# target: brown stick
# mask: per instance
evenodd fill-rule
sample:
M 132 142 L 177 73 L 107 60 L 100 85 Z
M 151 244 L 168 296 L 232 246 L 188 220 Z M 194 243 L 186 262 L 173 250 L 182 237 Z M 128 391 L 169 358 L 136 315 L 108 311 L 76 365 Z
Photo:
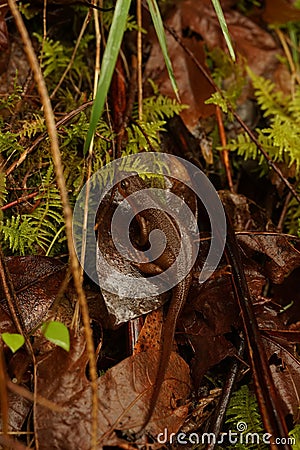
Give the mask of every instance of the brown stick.
M 8 433 L 8 396 L 6 382 L 7 378 L 7 374 L 5 364 L 3 350 L 3 345 L 1 341 L 0 344 L 0 406 L 1 416 L 2 430 L 4 437 L 7 437 Z
M 226 148 L 227 142 L 226 137 L 223 120 L 222 119 L 222 114 L 220 106 L 216 106 L 216 116 L 219 130 L 220 140 L 222 145 L 224 149 L 222 152 L 223 159 L 223 163 L 225 168 L 228 184 L 229 188 L 231 192 L 234 192 L 232 177 L 229 158 L 229 153 L 227 149 Z
M 29 194 L 19 198 L 18 199 L 3 206 L 0 209 L 1 210 L 3 211 L 11 208 L 32 198 L 36 197 L 39 193 L 40 192 L 35 192 L 30 194 Z

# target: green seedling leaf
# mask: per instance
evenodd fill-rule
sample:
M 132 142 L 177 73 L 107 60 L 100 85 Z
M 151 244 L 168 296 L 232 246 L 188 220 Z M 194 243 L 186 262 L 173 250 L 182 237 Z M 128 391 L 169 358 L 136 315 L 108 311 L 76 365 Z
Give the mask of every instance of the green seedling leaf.
M 220 25 L 223 34 L 231 57 L 233 61 L 236 61 L 236 57 L 235 54 L 228 29 L 223 12 L 222 8 L 220 4 L 219 0 L 211 0 L 215 9 Z
M 47 339 L 51 342 L 62 348 L 67 351 L 71 350 L 70 349 L 70 337 L 68 328 L 62 323 L 57 321 L 54 321 L 46 323 L 42 326 L 42 332 Z
M 24 337 L 20 334 L 15 333 L 11 333 L 5 332 L 7 333 L 2 333 L 1 336 L 6 345 L 10 348 L 10 350 L 14 353 L 21 347 L 22 347 L 25 341 Z
M 171 62 L 168 52 L 167 48 L 166 39 L 164 28 L 162 20 L 158 6 L 156 0 L 147 0 L 148 5 L 151 16 L 154 26 L 158 39 L 163 55 L 168 73 L 173 89 L 178 101 L 180 101 L 178 93 L 178 89 Z
M 102 113 L 106 97 L 108 92 L 116 62 L 119 52 L 126 25 L 128 13 L 131 2 L 131 0 L 117 0 L 115 7 L 115 10 L 106 46 L 103 56 L 99 80 L 97 90 L 92 109 L 90 122 L 84 147 L 84 155 L 88 151 L 96 130 L 99 119 Z

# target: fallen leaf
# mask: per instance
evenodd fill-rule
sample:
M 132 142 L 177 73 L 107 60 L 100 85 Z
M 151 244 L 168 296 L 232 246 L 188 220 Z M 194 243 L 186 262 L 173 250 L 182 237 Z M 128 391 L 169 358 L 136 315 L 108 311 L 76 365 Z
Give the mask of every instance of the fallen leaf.
M 263 341 L 267 354 L 273 379 L 279 395 L 284 406 L 284 411 L 286 415 L 290 413 L 293 417 L 294 423 L 298 423 L 300 419 L 299 405 L 300 393 L 300 362 L 297 358 L 281 345 L 268 337 L 263 336 Z
M 17 295 L 21 313 L 27 332 L 31 331 L 44 320 L 50 308 L 57 296 L 62 282 L 65 276 L 66 266 L 58 260 L 54 258 L 38 256 L 33 256 L 17 257 L 6 257 L 7 266 Z M 0 304 L 7 312 L 8 310 L 1 287 L 0 290 Z
M 70 449 L 79 448 L 83 450 L 90 448 L 91 413 L 91 388 L 85 374 L 88 360 L 83 335 L 76 337 L 72 336 L 70 353 L 66 354 L 62 349 L 57 348 L 38 363 L 38 393 L 66 408 L 63 413 L 56 413 L 37 404 L 37 429 L 40 449 L 48 449 L 50 441 L 52 449 Z M 123 442 L 126 442 L 126 431 L 138 432 L 142 426 L 151 394 L 151 387 L 154 383 L 159 352 L 149 351 L 137 354 L 124 360 L 105 373 L 98 381 L 98 438 L 99 448 L 105 445 L 117 445 L 122 434 Z M 171 432 L 177 432 L 187 416 L 188 408 L 185 403 L 190 391 L 190 382 L 188 366 L 177 354 L 173 353 L 153 416 L 147 427 L 147 431 L 155 437 L 166 428 Z
M 239 244 L 247 255 L 254 260 L 260 263 L 261 269 L 265 275 L 275 284 L 281 284 L 290 273 L 300 266 L 300 251 L 296 248 L 295 244 L 299 245 L 299 240 L 293 236 L 289 237 L 285 235 L 277 233 L 242 233 L 238 235 L 238 240 Z

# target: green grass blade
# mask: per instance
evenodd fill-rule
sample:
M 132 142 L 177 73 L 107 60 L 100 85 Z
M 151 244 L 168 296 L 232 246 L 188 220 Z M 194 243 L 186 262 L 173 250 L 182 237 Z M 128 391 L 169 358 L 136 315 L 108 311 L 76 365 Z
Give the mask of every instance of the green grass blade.
M 128 13 L 131 2 L 131 0 L 117 0 L 114 14 L 105 50 L 103 56 L 100 75 L 96 95 L 92 109 L 90 122 L 84 147 L 84 154 L 86 154 L 88 150 L 93 137 L 100 117 L 102 113 L 106 98 L 110 85 L 117 58 L 119 53 L 123 36 L 125 30 Z
M 158 39 L 163 55 L 165 62 L 166 66 L 173 89 L 178 100 L 179 100 L 178 89 L 173 70 L 170 58 L 168 53 L 166 41 L 165 33 L 162 20 L 158 6 L 155 0 L 147 0 L 147 1 L 154 26 Z
M 215 9 L 221 28 L 223 34 L 227 45 L 229 50 L 230 55 L 233 61 L 237 60 L 236 59 L 235 53 L 232 45 L 231 40 L 228 29 L 222 9 L 219 0 L 211 0 Z

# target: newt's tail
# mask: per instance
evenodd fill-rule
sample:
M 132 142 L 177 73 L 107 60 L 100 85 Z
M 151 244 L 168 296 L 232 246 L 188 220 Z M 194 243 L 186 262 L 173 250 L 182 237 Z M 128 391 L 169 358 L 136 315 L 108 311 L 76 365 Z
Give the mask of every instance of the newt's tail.
M 191 281 L 191 276 L 190 274 L 176 286 L 172 289 L 172 296 L 164 325 L 163 323 L 163 328 L 161 344 L 161 350 L 159 358 L 159 362 L 155 382 L 149 404 L 149 408 L 142 427 L 141 432 L 146 428 L 152 416 L 155 409 L 162 385 L 164 381 L 172 350 L 177 320 L 184 305 L 189 289 Z

